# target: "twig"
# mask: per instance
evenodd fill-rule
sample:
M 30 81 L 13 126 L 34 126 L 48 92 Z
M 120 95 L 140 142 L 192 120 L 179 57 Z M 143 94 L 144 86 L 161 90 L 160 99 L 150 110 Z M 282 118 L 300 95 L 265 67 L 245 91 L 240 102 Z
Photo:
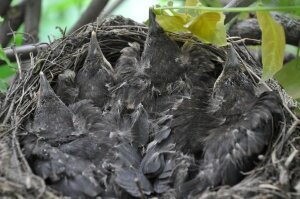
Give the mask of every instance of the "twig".
M 294 149 L 293 151 L 286 160 L 284 165 L 286 166 L 284 167 L 289 167 L 290 163 L 292 162 L 295 157 L 299 152 L 297 149 Z
M 5 125 L 9 119 L 12 113 L 14 105 L 15 105 L 16 97 L 16 95 L 14 95 L 13 99 L 10 105 L 7 113 L 3 121 L 4 126 Z
M 14 53 L 16 60 L 18 68 L 18 73 L 20 81 L 22 78 L 22 72 L 21 65 L 18 55 L 15 50 L 13 46 L 12 49 L 14 52 Z
M 238 37 L 240 39 L 235 40 L 231 40 L 231 42 L 239 44 L 242 44 L 251 45 L 249 44 L 254 45 L 259 45 L 261 44 L 261 40 L 248 38 L 244 38 Z M 235 38 L 237 37 L 232 37 Z M 230 39 L 232 39 L 231 37 Z
M 262 7 L 257 6 L 253 7 L 232 7 L 228 8 L 212 7 L 203 6 L 199 7 L 195 6 L 171 6 L 157 7 L 153 9 L 160 11 L 161 10 L 175 10 L 182 9 L 193 10 L 204 11 L 223 12 L 234 12 L 238 13 L 243 12 L 247 12 L 266 11 L 295 11 L 299 9 L 300 7 L 300 5 L 295 5 L 297 6 L 273 6 L 275 7 L 267 6 Z
M 13 48 L 15 49 L 9 48 L 2 49 L 4 50 L 4 52 L 10 61 L 16 61 L 15 52 L 18 54 L 22 54 L 22 57 L 25 59 L 29 58 L 29 53 L 33 53 L 33 55 L 36 55 L 39 50 L 48 49 L 50 48 L 50 45 L 46 43 L 39 43 L 35 44 L 29 44 L 21 46 L 15 47 Z
M 288 141 L 287 140 L 296 129 L 299 124 L 300 126 L 300 120 L 297 120 L 293 122 L 291 126 L 288 130 L 286 134 L 284 142 Z

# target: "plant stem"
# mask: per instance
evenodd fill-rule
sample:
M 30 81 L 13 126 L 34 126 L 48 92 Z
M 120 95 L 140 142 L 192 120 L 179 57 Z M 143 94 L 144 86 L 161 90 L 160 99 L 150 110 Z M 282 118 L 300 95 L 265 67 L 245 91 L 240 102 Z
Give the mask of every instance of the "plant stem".
M 285 11 L 300 10 L 300 5 L 296 5 L 298 6 L 290 6 L 272 7 L 247 7 L 229 8 L 210 7 L 203 6 L 199 7 L 191 6 L 171 7 L 165 7 L 153 8 L 156 10 L 165 10 L 170 9 L 168 10 L 181 9 L 195 10 L 212 11 L 233 12 L 246 12 L 265 11 Z

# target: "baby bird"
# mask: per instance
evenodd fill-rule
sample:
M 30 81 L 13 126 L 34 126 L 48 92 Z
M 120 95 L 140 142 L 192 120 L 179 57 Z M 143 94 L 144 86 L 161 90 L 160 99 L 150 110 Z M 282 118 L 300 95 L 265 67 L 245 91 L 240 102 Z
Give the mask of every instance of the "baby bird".
M 110 63 L 106 59 L 103 54 L 97 40 L 96 34 L 93 30 L 89 45 L 88 53 L 83 66 L 78 72 L 76 76 L 76 84 L 78 85 L 79 91 L 78 98 L 79 100 L 86 99 L 92 100 L 95 105 L 101 108 L 106 104 L 110 97 L 108 89 L 108 84 L 113 84 L 113 69 Z
M 75 72 L 68 69 L 64 71 L 64 73 L 58 75 L 58 77 L 55 91 L 58 97 L 67 105 L 73 104 L 77 98 L 78 96 L 79 90 L 76 84 L 75 83 Z
M 187 198 L 188 194 L 192 198 L 199 194 L 209 187 L 214 187 L 222 185 L 233 185 L 239 182 L 243 177 L 242 173 L 250 170 L 254 167 L 259 155 L 264 153 L 271 142 L 272 138 L 278 131 L 283 114 L 280 99 L 272 92 L 265 92 L 258 97 L 255 94 L 255 87 L 251 80 L 242 69 L 239 61 L 232 46 L 228 51 L 227 58 L 222 73 L 215 83 L 211 98 L 209 107 L 211 118 L 218 120 L 218 124 L 212 128 L 207 130 L 206 136 L 202 138 L 203 146 L 203 160 L 201 161 L 198 175 L 193 179 L 183 184 L 178 190 L 183 198 Z
M 39 84 L 40 82 L 39 95 L 37 105 L 34 115 L 33 123 L 33 127 L 34 131 L 39 132 L 40 136 L 41 136 L 45 139 L 54 139 L 60 137 L 66 136 L 66 134 L 75 130 L 73 123 L 73 115 L 69 108 L 62 102 L 54 92 L 42 71 L 40 74 L 40 79 Z
M 147 74 L 149 75 L 154 86 L 158 88 L 162 86 L 175 81 L 179 79 L 179 78 L 183 73 L 185 68 L 180 59 L 181 51 L 178 45 L 168 37 L 164 31 L 159 25 L 156 21 L 156 16 L 150 8 L 149 13 L 149 28 L 147 37 L 141 59 L 141 61 L 145 68 Z
M 118 83 L 111 89 L 114 97 L 113 98 L 114 101 L 119 100 L 123 107 L 128 110 L 134 110 L 139 104 L 143 102 L 145 98 L 149 98 L 150 85 L 151 83 L 149 77 L 145 74 L 141 64 L 140 63 L 140 47 L 138 43 L 134 42 L 135 43 L 129 43 L 129 47 L 125 47 L 125 48 L 121 50 L 121 55 L 117 62 L 115 69 L 116 73 L 115 74 L 115 78 Z
M 108 173 L 102 165 L 105 162 L 109 161 L 110 153 L 110 147 L 112 144 L 108 138 L 109 132 L 106 132 L 102 125 L 101 111 L 86 100 L 78 102 L 69 108 L 59 99 L 52 89 L 44 74 L 40 73 L 40 83 L 39 96 L 37 106 L 32 123 L 32 128 L 22 139 L 23 146 L 25 155 L 29 161 L 34 172 L 46 180 L 47 184 L 59 191 L 64 195 L 74 198 L 93 198 L 102 194 L 105 189 L 105 183 L 103 179 L 107 178 Z

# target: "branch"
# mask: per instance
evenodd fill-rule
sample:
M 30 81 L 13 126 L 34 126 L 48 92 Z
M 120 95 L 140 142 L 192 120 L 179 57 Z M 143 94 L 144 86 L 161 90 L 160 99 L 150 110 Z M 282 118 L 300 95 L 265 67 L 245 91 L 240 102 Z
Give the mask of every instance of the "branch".
M 252 49 L 248 49 L 248 50 L 255 60 L 259 62 L 262 66 L 262 54 L 261 49 L 257 50 Z M 284 57 L 283 64 L 285 64 L 292 60 L 296 58 L 296 57 L 293 53 L 287 52 L 285 52 Z
M 7 34 L 11 32 L 17 30 L 23 22 L 24 21 L 25 7 L 25 1 L 22 1 L 21 3 L 15 6 L 10 8 L 7 13 L 5 17 L 5 20 L 0 28 L 0 43 L 2 46 L 3 47 L 7 46 L 12 36 Z
M 247 7 L 257 1 L 255 0 L 231 0 L 224 8 L 241 7 Z M 225 13 L 226 17 L 224 23 L 226 24 L 237 15 L 240 13 L 228 12 L 230 13 Z
M 283 26 L 285 32 L 286 38 L 286 43 L 291 45 L 298 46 L 300 39 L 300 20 L 294 19 L 291 18 L 286 15 L 279 14 L 277 13 L 273 13 L 272 15 L 275 20 Z M 261 32 L 257 19 L 253 18 L 245 20 L 241 21 L 240 21 L 235 24 L 230 28 L 229 33 L 230 36 L 239 36 L 242 38 L 261 39 Z
M 109 7 L 105 7 L 105 9 L 100 13 L 99 17 L 100 19 L 104 18 L 108 16 L 119 6 L 125 1 L 123 0 L 115 0 Z
M 91 22 L 95 21 L 101 12 L 107 4 L 108 2 L 108 0 L 93 0 L 88 7 L 84 12 L 81 17 L 71 29 L 69 32 L 70 33 L 71 33 L 78 29 L 84 25 Z
M 14 52 L 15 52 L 19 55 L 21 55 L 24 60 L 29 58 L 30 53 L 33 53 L 33 55 L 36 55 L 39 50 L 45 49 L 49 47 L 49 44 L 41 43 L 39 44 L 29 44 L 17 47 L 11 48 L 3 48 L 4 52 L 10 61 L 15 61 L 15 56 Z M 0 65 L 3 64 L 0 60 Z
M 0 12 L 0 16 L 2 16 L 2 17 L 6 15 L 7 11 L 8 11 L 12 0 L 3 0 L 1 1 Z
M 41 0 L 27 0 L 26 2 L 25 21 L 25 32 L 32 37 L 29 38 L 31 39 L 26 39 L 24 43 L 26 44 L 30 43 L 34 43 L 38 42 L 39 25 L 41 12 Z

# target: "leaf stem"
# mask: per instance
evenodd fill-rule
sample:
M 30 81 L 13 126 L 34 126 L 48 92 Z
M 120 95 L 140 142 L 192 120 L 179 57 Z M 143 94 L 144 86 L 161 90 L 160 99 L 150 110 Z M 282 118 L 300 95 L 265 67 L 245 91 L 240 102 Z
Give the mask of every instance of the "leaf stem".
M 199 7 L 193 6 L 188 6 L 170 7 L 165 7 L 153 8 L 156 10 L 168 10 L 183 9 L 194 10 L 213 11 L 232 12 L 245 12 L 264 11 L 287 11 L 298 10 L 300 9 L 300 5 L 296 5 L 298 6 L 290 6 L 272 7 L 257 7 L 259 6 L 253 7 L 243 7 L 233 8 L 235 7 L 229 8 L 209 7 L 203 6 Z

